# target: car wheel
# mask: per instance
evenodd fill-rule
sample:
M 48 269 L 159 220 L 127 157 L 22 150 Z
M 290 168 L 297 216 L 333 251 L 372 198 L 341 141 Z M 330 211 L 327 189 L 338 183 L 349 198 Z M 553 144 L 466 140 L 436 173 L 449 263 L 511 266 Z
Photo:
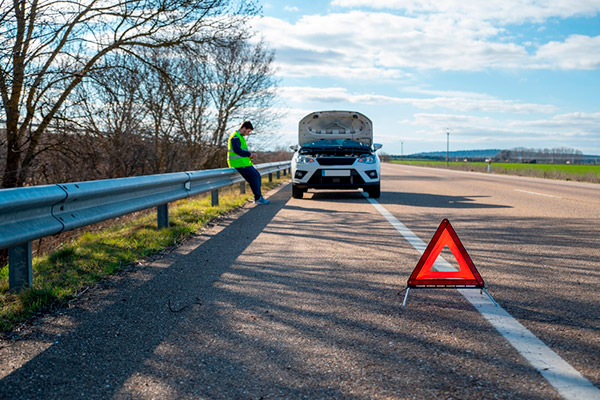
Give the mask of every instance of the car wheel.
M 370 198 L 379 198 L 380 196 L 380 184 L 376 185 L 378 186 L 371 187 L 367 189 L 367 191 L 369 195 Z
M 295 198 L 301 199 L 303 196 L 304 190 L 303 190 L 292 184 L 292 197 Z

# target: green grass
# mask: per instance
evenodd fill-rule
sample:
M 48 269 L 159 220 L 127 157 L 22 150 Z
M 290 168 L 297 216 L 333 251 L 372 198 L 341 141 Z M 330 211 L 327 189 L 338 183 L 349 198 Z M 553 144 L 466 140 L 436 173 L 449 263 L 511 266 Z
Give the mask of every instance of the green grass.
M 512 163 L 492 163 L 490 173 L 506 174 L 565 180 L 582 181 L 600 183 L 600 165 L 582 165 L 560 164 L 534 164 Z M 448 167 L 452 169 L 487 172 L 488 164 L 484 162 L 450 162 Z M 446 161 L 400 160 L 391 160 L 392 163 L 417 165 L 435 167 L 446 168 Z
M 77 296 L 79 292 L 105 277 L 122 269 L 133 262 L 175 245 L 193 233 L 197 232 L 209 222 L 241 206 L 252 197 L 249 189 L 245 195 L 240 194 L 237 185 L 227 190 L 219 191 L 219 206 L 212 207 L 210 196 L 205 196 L 172 203 L 169 210 L 170 227 L 160 230 L 156 229 L 156 211 L 148 211 L 142 216 L 125 223 L 119 223 L 99 232 L 83 234 L 70 243 L 65 243 L 58 249 L 46 255 L 33 259 L 33 286 L 18 293 L 10 293 L 8 282 L 8 265 L 0 270 L 0 332 L 6 331 L 40 311 L 50 307 L 63 304 Z M 270 183 L 263 180 L 263 192 L 290 178 L 284 177 Z

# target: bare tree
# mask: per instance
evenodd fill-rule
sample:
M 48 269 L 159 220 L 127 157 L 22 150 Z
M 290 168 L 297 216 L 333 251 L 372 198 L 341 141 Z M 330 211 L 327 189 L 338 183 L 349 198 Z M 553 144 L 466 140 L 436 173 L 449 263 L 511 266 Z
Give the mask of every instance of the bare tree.
M 177 170 L 222 167 L 225 159 L 225 141 L 232 118 L 252 118 L 264 128 L 267 117 L 275 117 L 269 110 L 273 100 L 272 55 L 261 43 L 251 44 L 239 38 L 223 42 L 218 45 L 146 50 L 143 57 L 117 54 L 107 58 L 111 64 L 92 72 L 77 88 L 70 114 L 79 125 L 78 131 L 94 137 L 98 154 L 91 158 L 97 163 L 100 177 L 115 177 L 138 174 L 171 172 Z M 224 57 L 232 53 L 232 49 L 238 52 L 236 58 Z
M 152 148 L 151 155 L 152 173 L 172 172 L 176 167 L 178 153 L 175 149 L 177 141 L 174 122 L 172 117 L 173 103 L 170 95 L 173 79 L 177 79 L 176 75 L 172 73 L 171 68 L 172 60 L 180 57 L 181 51 L 177 52 L 163 49 L 153 50 L 149 57 L 153 62 L 149 64 L 145 63 L 139 67 L 145 78 L 139 88 L 139 99 L 146 112 L 145 135 Z
M 73 98 L 75 102 L 70 108 L 78 111 L 71 113 L 72 130 L 94 139 L 96 157 L 94 157 L 99 177 L 110 178 L 129 176 L 145 173 L 148 168 L 149 150 L 144 142 L 144 134 L 147 128 L 145 121 L 148 109 L 140 102 L 139 88 L 146 80 L 143 71 L 139 70 L 140 64 L 136 58 L 126 55 L 116 54 L 109 58 L 110 66 L 90 74 L 74 92 Z
M 146 122 L 145 136 L 147 141 L 152 144 L 153 168 L 156 173 L 192 168 L 195 164 L 190 155 L 196 151 L 200 151 L 204 144 L 204 128 L 206 123 L 208 103 L 205 85 L 205 71 L 208 67 L 205 61 L 205 56 L 201 59 L 197 57 L 190 58 L 187 50 L 177 48 L 175 49 L 153 49 L 147 57 L 153 62 L 140 65 L 144 79 L 139 88 L 139 100 L 146 112 Z
M 5 168 L 2 183 L 4 188 L 24 185 L 33 161 L 39 153 L 38 147 L 43 136 L 48 130 L 52 121 L 64 107 L 68 98 L 85 77 L 101 67 L 101 62 L 111 53 L 119 52 L 139 54 L 141 48 L 161 48 L 173 46 L 184 46 L 191 43 L 214 43 L 228 39 L 231 30 L 243 24 L 243 20 L 257 11 L 252 0 L 39 0 L 6 2 L 0 0 L 0 94 L 3 107 L 0 113 L 0 119 L 4 119 L 6 134 Z
M 147 91 L 143 101 L 151 111 L 155 126 L 169 127 L 169 135 L 163 134 L 163 138 L 178 140 L 184 150 L 180 155 L 188 160 L 187 167 L 206 168 L 222 167 L 225 160 L 225 141 L 233 124 L 239 124 L 241 119 L 251 118 L 261 126 L 267 126 L 276 116 L 271 111 L 276 83 L 273 77 L 273 52 L 267 49 L 263 42 L 253 43 L 238 37 L 215 45 L 198 45 L 188 48 L 186 54 L 164 54 L 161 62 L 152 63 L 161 66 L 160 74 L 155 76 L 155 80 L 162 82 L 159 90 Z M 163 93 L 167 93 L 171 98 L 167 102 Z M 168 113 L 165 107 L 167 103 L 170 107 Z M 164 80 L 162 74 L 170 78 Z M 152 75 L 149 71 L 146 76 Z
M 216 48 L 211 59 L 213 67 L 208 77 L 211 85 L 210 94 L 215 111 L 214 122 L 210 144 L 214 146 L 221 146 L 227 138 L 232 125 L 239 124 L 240 120 L 251 118 L 255 121 L 257 126 L 267 127 L 275 118 L 270 109 L 275 96 L 274 91 L 276 84 L 273 67 L 274 53 L 268 49 L 262 41 L 254 45 L 246 41 L 233 41 L 227 46 Z M 214 158 L 208 161 L 214 165 L 220 162 Z M 220 155 L 222 165 L 224 161 L 224 153 Z

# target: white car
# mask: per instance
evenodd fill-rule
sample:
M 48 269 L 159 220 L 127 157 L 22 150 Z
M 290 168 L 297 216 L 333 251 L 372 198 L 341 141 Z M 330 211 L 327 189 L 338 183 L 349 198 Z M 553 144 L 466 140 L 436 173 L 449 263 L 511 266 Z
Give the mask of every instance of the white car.
M 359 112 L 342 111 L 321 111 L 311 113 L 299 121 L 298 145 L 290 146 L 295 152 L 292 161 L 292 197 L 301 198 L 308 189 L 361 189 L 369 194 L 369 198 L 380 198 L 380 161 L 376 151 L 381 148 L 382 144 L 373 144 L 373 132 L 371 120 Z

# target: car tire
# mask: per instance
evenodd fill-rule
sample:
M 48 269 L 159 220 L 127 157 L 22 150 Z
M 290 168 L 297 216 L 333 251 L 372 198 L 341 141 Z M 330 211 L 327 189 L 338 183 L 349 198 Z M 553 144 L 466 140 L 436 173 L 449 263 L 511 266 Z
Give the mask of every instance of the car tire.
M 367 190 L 367 194 L 368 193 L 370 198 L 379 198 L 380 196 L 380 184 L 376 185 L 378 186 L 369 187 Z
M 292 197 L 295 198 L 299 199 L 303 198 L 303 196 L 304 190 L 299 188 L 295 185 L 292 184 Z

